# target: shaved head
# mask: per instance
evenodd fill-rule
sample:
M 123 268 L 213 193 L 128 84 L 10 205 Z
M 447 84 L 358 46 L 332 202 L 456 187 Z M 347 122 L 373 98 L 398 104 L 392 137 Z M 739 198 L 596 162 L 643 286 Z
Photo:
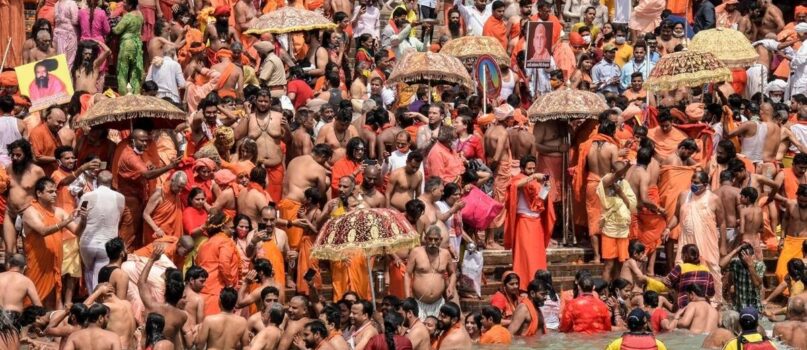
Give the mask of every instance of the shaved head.
M 103 170 L 97 174 L 97 181 L 98 185 L 103 185 L 109 187 L 111 187 L 113 179 L 113 175 L 110 171 L 106 170 Z
M 17 253 L 18 254 L 14 254 L 8 261 L 8 264 L 9 268 L 15 268 L 15 267 L 20 269 L 24 268 L 27 264 L 27 262 L 25 256 L 21 254 Z

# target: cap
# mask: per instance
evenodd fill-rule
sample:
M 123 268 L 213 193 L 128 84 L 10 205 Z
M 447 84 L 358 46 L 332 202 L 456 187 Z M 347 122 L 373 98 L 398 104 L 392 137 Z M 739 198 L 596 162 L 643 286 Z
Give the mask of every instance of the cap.
M 759 317 L 757 308 L 752 307 L 744 307 L 740 312 L 740 318 L 741 320 L 745 319 L 749 319 L 749 318 L 755 321 L 758 321 L 758 317 Z
M 633 331 L 640 330 L 645 326 L 646 322 L 647 315 L 645 311 L 639 308 L 635 308 L 628 314 L 627 321 L 628 328 Z
M 617 50 L 617 48 L 614 44 L 608 43 L 610 44 L 605 44 L 603 48 L 603 52 L 605 52 Z

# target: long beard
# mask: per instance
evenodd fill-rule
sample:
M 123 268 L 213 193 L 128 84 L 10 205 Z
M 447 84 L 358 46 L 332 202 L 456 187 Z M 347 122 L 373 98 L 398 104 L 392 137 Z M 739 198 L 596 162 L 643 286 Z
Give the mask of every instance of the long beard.
M 89 59 L 85 59 L 82 63 L 82 65 L 81 65 L 86 75 L 87 74 L 91 74 L 93 70 L 94 63 L 93 61 Z
M 219 39 L 225 39 L 228 37 L 229 31 L 229 25 L 228 20 L 221 20 L 217 19 L 215 23 L 215 28 Z
M 29 163 L 27 160 L 23 160 L 19 161 L 12 161 L 12 164 L 11 164 L 13 172 L 18 175 L 22 175 L 25 171 Z
M 36 80 L 36 86 L 40 88 L 47 88 L 49 80 L 49 78 L 47 75 L 43 77 L 37 77 Z
M 461 33 L 460 32 L 461 27 L 460 26 L 460 22 L 453 22 L 449 21 L 448 26 L 450 32 L 452 36 L 456 36 L 454 37 L 460 36 Z

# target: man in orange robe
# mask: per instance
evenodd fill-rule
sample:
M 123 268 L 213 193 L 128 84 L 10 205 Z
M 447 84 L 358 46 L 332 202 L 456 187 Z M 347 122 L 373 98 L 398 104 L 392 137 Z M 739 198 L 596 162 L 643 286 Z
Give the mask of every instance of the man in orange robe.
M 355 251 L 347 254 L 344 261 L 332 261 L 331 265 L 333 289 L 333 298 L 334 302 L 341 300 L 342 296 L 348 291 L 352 291 L 359 295 L 360 299 L 369 300 L 372 298 L 370 289 L 370 285 L 368 264 L 370 263 L 364 253 L 360 251 Z
M 179 236 L 179 237 L 167 235 L 166 236 L 153 240 L 152 242 L 134 251 L 132 254 L 146 258 L 151 257 L 156 245 L 161 245 L 164 249 L 163 253 L 167 258 L 173 262 L 176 267 L 181 268 L 185 265 L 185 258 L 189 252 L 194 249 L 194 239 L 188 235 Z
M 158 130 L 157 135 L 153 136 L 154 141 L 150 143 L 142 157 L 148 166 L 156 168 L 162 167 L 168 164 L 177 157 L 178 153 L 171 136 L 167 132 L 159 131 Z M 148 185 L 149 193 L 153 193 L 156 189 L 161 188 L 164 183 L 168 181 L 169 174 L 165 173 L 155 178 L 149 180 Z
M 776 177 L 776 181 L 780 184 L 781 192 L 790 200 L 797 200 L 797 194 L 800 186 L 807 183 L 807 178 L 804 176 L 807 171 L 807 154 L 799 153 L 794 156 L 792 167 L 783 169 Z M 793 258 L 804 258 L 802 247 L 805 241 L 807 241 L 807 237 L 795 236 L 791 234 L 785 234 L 776 269 L 776 274 L 780 282 L 784 280 L 784 278 L 787 274 L 787 263 Z
M 183 233 L 182 218 L 183 203 L 181 202 L 180 193 L 187 182 L 187 178 L 184 172 L 176 172 L 171 176 L 171 180 L 155 191 L 150 197 L 145 207 L 143 215 L 145 220 L 142 245 L 148 245 L 156 239 L 166 236 L 180 237 Z
M 482 321 L 483 327 L 488 328 L 481 335 L 479 342 L 479 344 L 486 344 L 509 345 L 512 343 L 512 336 L 508 329 L 501 325 L 501 312 L 493 306 L 487 306 L 482 309 Z
M 22 213 L 24 229 L 26 233 L 23 243 L 28 260 L 28 266 L 24 274 L 32 280 L 45 307 L 49 309 L 62 308 L 61 292 L 62 280 L 61 282 L 63 253 L 63 234 L 72 234 L 78 231 L 82 216 L 73 219 L 67 212 L 55 206 L 55 202 L 57 194 L 56 184 L 50 178 L 44 177 L 36 181 L 35 188 L 36 200 Z
M 346 147 L 346 156 L 334 163 L 331 169 L 331 188 L 332 198 L 336 198 L 339 193 L 339 180 L 345 176 L 353 176 L 355 186 L 361 185 L 363 178 L 362 160 L 365 153 L 365 147 L 363 142 L 352 142 L 350 141 Z
M 484 24 L 482 35 L 492 37 L 500 42 L 505 51 L 507 50 L 509 41 L 508 36 L 509 29 L 507 24 L 504 19 L 505 5 L 502 1 L 494 1 L 492 5 L 492 11 L 491 15 Z
M 528 282 L 536 271 L 546 269 L 546 249 L 550 243 L 552 229 L 555 222 L 554 205 L 547 205 L 547 199 L 548 192 L 542 195 L 543 182 L 547 180 L 544 175 L 536 172 L 536 158 L 530 154 L 520 160 L 521 172 L 511 179 L 506 198 L 507 217 L 505 223 L 505 247 L 513 250 L 513 271 L 518 274 L 522 290 L 526 290 Z M 526 203 L 526 208 L 519 206 L 519 202 Z
M 195 260 L 197 265 L 208 271 L 208 278 L 200 292 L 204 301 L 204 316 L 220 313 L 219 300 L 219 295 L 222 289 L 227 286 L 234 286 L 238 283 L 241 260 L 234 241 L 229 233 L 225 230 L 224 226 L 227 220 L 225 215 L 221 213 L 212 215 L 208 220 L 208 232 L 219 231 L 200 246 Z
M 62 145 L 58 133 L 61 128 L 65 125 L 66 119 L 65 112 L 58 108 L 54 108 L 49 111 L 45 121 L 30 131 L 29 138 L 36 161 L 37 165 L 43 168 L 46 174 L 49 175 L 56 170 L 57 166 L 54 156 L 56 148 Z

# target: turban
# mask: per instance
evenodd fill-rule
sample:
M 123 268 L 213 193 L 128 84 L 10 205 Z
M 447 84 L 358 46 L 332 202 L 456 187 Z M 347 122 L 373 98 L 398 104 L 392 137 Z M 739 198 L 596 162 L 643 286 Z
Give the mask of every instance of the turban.
M 237 179 L 236 175 L 231 172 L 230 170 L 226 169 L 222 169 L 217 171 L 214 175 L 214 180 L 220 187 L 224 187 L 233 182 Z
M 776 79 L 768 84 L 765 89 L 765 93 L 767 94 L 771 92 L 783 92 L 787 86 L 786 82 L 780 79 Z
M 215 134 L 216 144 L 222 145 L 228 149 L 232 147 L 235 141 L 234 138 L 234 132 L 232 128 L 227 126 L 220 126 L 216 129 Z
M 494 115 L 489 113 L 482 116 L 477 119 L 477 124 L 481 127 L 483 127 L 493 122 L 495 119 Z
M 18 82 L 16 73 L 12 70 L 13 71 L 8 71 L 0 73 L 0 86 L 5 87 L 14 87 L 18 86 Z
M 807 23 L 798 23 L 800 24 L 796 25 L 794 29 L 796 33 L 803 34 L 803 33 L 807 33 Z
M 235 99 L 237 96 L 235 90 L 234 90 L 230 88 L 224 88 L 217 91 L 220 98 L 230 97 L 231 98 Z
M 216 53 L 216 58 L 220 60 L 223 57 L 229 58 L 231 59 L 233 54 L 231 50 L 227 49 L 219 49 Z
M 260 41 L 253 44 L 252 47 L 257 51 L 259 55 L 265 55 L 269 53 L 274 51 L 275 47 L 274 46 L 271 42 L 265 41 Z
M 203 52 L 207 49 L 206 48 L 204 44 L 200 42 L 191 42 L 189 48 L 189 52 L 192 54 L 198 54 Z
M 193 166 L 193 170 L 194 172 L 198 170 L 199 168 L 204 167 L 208 168 L 209 170 L 214 171 L 216 168 L 216 163 L 212 160 L 209 158 L 201 158 L 196 160 Z
M 795 7 L 794 16 L 804 15 L 807 14 L 807 6 L 800 5 Z
M 21 96 L 17 94 L 13 94 L 12 97 L 15 104 L 16 105 L 26 107 L 30 107 L 31 105 L 30 101 L 24 97 Z
M 702 103 L 696 102 L 698 103 L 691 103 L 686 107 L 685 114 L 689 117 L 690 121 L 696 122 L 702 120 L 705 113 L 705 105 Z
M 217 7 L 216 7 L 213 13 L 214 18 L 215 17 L 219 17 L 228 16 L 230 15 L 230 9 L 228 6 L 222 5 Z
M 581 46 L 585 45 L 585 42 L 583 38 L 579 33 L 575 32 L 571 32 L 569 35 L 569 43 L 573 46 Z
M 514 112 L 514 108 L 508 104 L 504 104 L 500 106 L 499 106 L 494 109 L 494 114 L 497 121 L 502 121 L 507 119 L 508 118 L 513 116 Z

